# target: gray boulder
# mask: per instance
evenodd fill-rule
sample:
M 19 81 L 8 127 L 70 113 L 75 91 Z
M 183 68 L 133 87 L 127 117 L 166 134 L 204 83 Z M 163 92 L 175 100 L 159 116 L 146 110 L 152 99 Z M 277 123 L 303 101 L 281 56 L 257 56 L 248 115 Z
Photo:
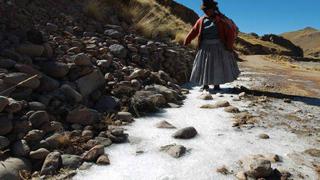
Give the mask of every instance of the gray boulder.
M 28 156 L 30 152 L 30 148 L 25 140 L 19 140 L 14 143 L 13 144 L 11 148 L 12 152 L 13 155 L 19 157 L 23 157 Z
M 38 89 L 37 90 L 41 92 L 48 92 L 53 91 L 59 88 L 60 84 L 59 81 L 56 80 L 48 76 L 44 75 L 43 74 L 40 80 L 40 85 Z
M 38 111 L 41 110 L 46 110 L 46 105 L 42 104 L 44 103 L 38 102 L 29 102 L 28 105 L 29 109 L 32 110 Z
M 168 102 L 175 102 L 180 99 L 178 93 L 175 91 L 164 86 L 160 85 L 150 85 L 152 86 L 147 86 L 146 85 L 145 90 L 150 91 L 154 91 L 159 93 L 163 95 L 164 95 L 164 96 Z
M 9 105 L 9 101 L 8 98 L 4 97 L 5 96 L 0 96 L 0 112 L 1 112 Z
M 120 32 L 114 29 L 108 29 L 104 31 L 104 34 L 111 37 L 115 39 L 118 39 L 123 37 L 123 34 Z
M 4 83 L 11 85 L 16 85 L 21 82 L 25 80 L 26 80 L 32 76 L 24 73 L 10 73 L 6 75 L 5 76 L 3 79 Z M 21 87 L 25 87 L 29 88 L 34 89 L 38 88 L 40 84 L 40 80 L 36 77 L 36 78 L 31 79 L 25 82 L 20 85 Z
M 61 133 L 56 133 L 46 138 L 42 143 L 45 145 L 50 149 L 54 149 L 59 147 L 60 146 L 65 145 L 62 143 L 67 143 L 68 141 L 66 139 L 66 135 Z
M 29 118 L 30 123 L 31 122 L 33 128 L 39 128 L 43 125 L 47 123 L 49 123 L 50 120 L 49 117 L 48 113 L 45 111 L 38 111 L 34 112 Z
M 173 129 L 177 128 L 168 122 L 164 120 L 165 121 L 162 121 L 156 124 L 156 127 L 162 129 Z
M 6 108 L 6 111 L 10 113 L 16 113 L 21 111 L 23 107 L 23 104 L 25 104 L 21 101 L 17 101 L 11 98 L 7 99 L 9 100 L 9 104 Z
M 61 168 L 62 164 L 61 154 L 58 152 L 51 152 L 51 153 L 46 156 L 48 157 L 46 157 L 42 167 L 41 170 L 40 174 L 43 175 L 53 175 L 57 173 L 60 168 Z
M 41 148 L 34 151 L 31 151 L 29 155 L 31 159 L 42 160 L 44 160 L 50 152 L 49 150 L 48 152 L 48 150 L 44 148 Z
M 67 84 L 63 84 L 65 85 L 62 85 L 60 89 L 61 89 L 61 90 L 64 94 L 66 98 L 70 100 L 72 102 L 78 103 L 82 101 L 83 98 L 81 94 L 74 89 L 69 85 Z
M 19 172 L 23 170 L 31 171 L 32 167 L 30 162 L 26 159 L 22 158 L 14 158 L 10 157 L 4 161 L 0 161 L 0 179 L 3 180 L 20 180 Z
M 98 142 L 100 144 L 106 147 L 111 145 L 112 143 L 112 142 L 109 138 L 103 137 L 96 137 L 94 140 Z
M 172 144 L 173 145 L 169 145 L 161 147 L 161 151 L 165 151 L 166 152 L 171 156 L 175 158 L 179 158 L 185 154 L 186 152 L 186 148 L 184 146 L 180 145 Z
M 5 135 L 11 132 L 13 128 L 12 120 L 10 119 L 9 119 L 8 115 L 3 114 L 1 115 L 0 116 L 0 135 Z
M 134 95 L 131 99 L 130 105 L 132 110 L 129 112 L 142 113 L 152 113 L 157 111 L 158 110 L 156 105 L 153 100 L 153 99 L 149 97 L 151 96 L 158 93 L 150 91 L 149 91 L 136 91 Z M 138 115 L 140 114 L 135 114 Z
M 125 122 L 132 122 L 133 118 L 132 114 L 128 112 L 118 112 L 117 115 L 117 119 Z
M 104 154 L 104 146 L 100 145 L 96 145 L 84 154 L 83 158 L 85 161 L 94 162 L 96 161 L 99 156 Z
M 80 167 L 83 161 L 81 157 L 76 155 L 65 154 L 61 156 L 62 160 L 62 167 L 68 169 L 76 169 Z
M 190 139 L 194 137 L 198 134 L 195 128 L 193 127 L 186 127 L 188 128 L 184 128 L 179 130 L 172 135 L 174 138 L 179 139 Z
M 263 159 L 252 159 L 248 161 L 245 167 L 245 173 L 249 176 L 255 178 L 264 178 L 269 176 L 272 174 L 273 170 L 271 166 L 271 162 L 269 160 Z
M 24 136 L 24 140 L 26 140 L 28 142 L 40 142 L 38 141 L 42 140 L 43 136 L 44 136 L 44 132 L 41 130 L 40 130 L 35 129 L 30 131 Z
M 110 163 L 110 161 L 108 155 L 104 154 L 102 155 L 100 155 L 97 160 L 96 163 L 99 165 L 109 165 Z
M 104 85 L 105 84 L 105 80 L 104 77 L 100 71 L 101 70 L 94 70 L 93 72 L 87 75 L 82 77 L 76 81 L 76 83 L 82 96 L 86 97 L 87 96 L 89 95 L 100 87 Z
M 262 155 L 251 155 L 241 160 L 244 171 L 247 176 L 257 179 L 262 178 L 266 178 L 272 175 L 273 171 L 272 167 L 271 166 L 271 161 L 267 159 L 268 158 Z
M 16 48 L 16 51 L 20 53 L 21 54 L 26 55 L 32 57 L 39 57 L 43 54 L 44 50 L 44 47 L 42 45 L 32 44 L 21 44 L 20 46 Z
M 95 110 L 84 107 L 85 108 L 78 108 L 71 111 L 67 116 L 66 121 L 70 123 L 74 123 L 82 125 L 91 125 L 99 121 L 100 119 L 100 113 Z
M 120 109 L 120 103 L 119 99 L 116 98 L 112 96 L 102 96 L 97 102 L 95 105 L 94 109 L 98 110 L 100 112 L 106 112 L 108 113 L 115 112 Z
M 62 78 L 66 76 L 68 74 L 69 70 L 69 66 L 67 64 L 58 62 L 50 61 L 46 62 L 43 62 L 39 64 L 39 65 L 44 73 L 52 77 L 57 78 Z
M 110 46 L 109 45 L 110 52 L 114 55 L 119 58 L 124 58 L 126 57 L 128 52 L 126 48 L 123 46 L 119 44 L 114 44 Z
M 92 65 L 91 61 L 89 56 L 83 53 L 80 53 L 78 54 L 73 57 L 74 59 L 74 63 L 79 66 L 88 66 Z

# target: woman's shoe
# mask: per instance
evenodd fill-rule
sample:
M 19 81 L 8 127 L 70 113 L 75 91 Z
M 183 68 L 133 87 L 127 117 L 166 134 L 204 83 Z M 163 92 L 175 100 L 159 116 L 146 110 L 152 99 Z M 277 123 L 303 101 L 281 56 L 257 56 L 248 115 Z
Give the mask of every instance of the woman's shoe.
M 220 85 L 214 85 L 214 90 L 217 91 L 221 90 Z
M 201 92 L 205 91 L 209 91 L 209 86 L 208 85 L 204 85 L 200 90 Z

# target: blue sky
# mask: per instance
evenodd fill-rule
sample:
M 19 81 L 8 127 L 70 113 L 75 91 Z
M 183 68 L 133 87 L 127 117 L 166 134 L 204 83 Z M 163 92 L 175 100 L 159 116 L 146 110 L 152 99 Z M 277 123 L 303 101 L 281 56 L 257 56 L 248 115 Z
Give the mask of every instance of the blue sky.
M 234 20 L 240 28 L 241 32 L 255 32 L 259 34 L 265 34 L 270 33 L 279 34 L 285 32 L 296 30 L 304 28 L 308 26 L 320 29 L 320 0 L 216 0 L 219 2 L 219 6 L 222 12 Z M 178 2 L 185 5 L 190 8 L 197 12 L 200 16 L 204 14 L 201 12 L 200 7 L 202 0 L 175 0 Z

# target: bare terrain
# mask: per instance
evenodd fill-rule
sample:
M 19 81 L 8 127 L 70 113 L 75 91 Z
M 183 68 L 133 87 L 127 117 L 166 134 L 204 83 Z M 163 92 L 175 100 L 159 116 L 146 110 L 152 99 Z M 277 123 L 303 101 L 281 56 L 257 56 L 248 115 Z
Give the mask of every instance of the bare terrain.
M 237 81 L 223 86 L 221 91 L 217 92 L 201 93 L 198 88 L 186 83 L 184 87 L 190 89 L 184 104 L 179 108 L 165 109 L 159 113 L 136 119 L 134 123 L 124 127 L 129 134 L 129 143 L 108 148 L 105 149 L 114 164 L 108 167 L 93 166 L 89 171 L 81 171 L 74 179 L 102 179 L 106 176 L 113 180 L 124 179 L 136 180 L 144 179 L 177 180 L 184 179 L 189 180 L 198 179 L 202 180 L 217 179 L 257 179 L 264 176 L 266 180 L 277 179 L 318 179 L 320 163 L 319 149 L 320 145 L 320 131 L 319 120 L 320 112 L 319 90 L 319 72 L 293 68 L 285 64 L 268 59 L 264 56 L 243 56 L 243 61 L 239 63 L 243 74 Z M 198 135 L 188 140 L 173 139 L 172 134 L 178 129 L 191 126 L 197 130 Z M 250 175 L 255 167 L 257 171 Z

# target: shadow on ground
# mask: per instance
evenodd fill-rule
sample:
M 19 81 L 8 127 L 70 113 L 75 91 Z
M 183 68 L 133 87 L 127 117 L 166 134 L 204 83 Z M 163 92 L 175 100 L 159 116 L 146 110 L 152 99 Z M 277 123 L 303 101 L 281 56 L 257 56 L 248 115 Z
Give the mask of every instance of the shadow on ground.
M 211 89 L 208 91 L 212 94 L 220 93 L 229 94 L 238 94 L 242 92 L 244 92 L 249 95 L 258 96 L 265 96 L 270 98 L 285 99 L 289 99 L 293 101 L 297 101 L 302 102 L 309 105 L 316 106 L 320 106 L 320 98 L 313 97 L 301 96 L 285 94 L 277 92 L 262 91 L 262 90 L 249 89 L 243 86 L 239 87 L 241 88 L 236 87 L 232 88 L 222 88 L 221 90 L 217 91 Z M 184 86 L 184 87 L 188 89 L 192 89 L 196 85 L 188 84 Z

